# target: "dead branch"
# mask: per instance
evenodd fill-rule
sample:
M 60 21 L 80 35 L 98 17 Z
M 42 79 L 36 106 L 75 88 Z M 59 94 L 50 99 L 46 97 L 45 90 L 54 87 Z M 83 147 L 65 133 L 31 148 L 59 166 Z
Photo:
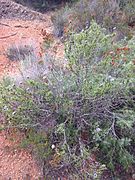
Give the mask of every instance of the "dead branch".
M 8 27 L 12 27 L 9 25 L 4 23 L 0 23 L 0 25 L 7 26 Z
M 17 33 L 17 32 L 10 35 L 1 37 L 0 38 L 1 39 L 3 39 L 11 37 L 16 35 Z
M 13 27 L 17 28 L 28 28 L 29 26 L 16 25 L 16 26 Z

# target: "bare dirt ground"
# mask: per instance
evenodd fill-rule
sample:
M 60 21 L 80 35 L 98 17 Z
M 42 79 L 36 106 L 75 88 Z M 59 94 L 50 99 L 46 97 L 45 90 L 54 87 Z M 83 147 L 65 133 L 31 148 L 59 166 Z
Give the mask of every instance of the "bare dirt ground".
M 24 44 L 26 45 L 29 44 L 33 45 L 37 53 L 41 51 L 41 45 L 43 42 L 44 38 L 53 32 L 53 28 L 51 20 L 51 13 L 47 13 L 43 15 L 13 2 L 10 0 L 0 0 L 0 77 L 11 75 L 15 76 L 18 71 L 18 66 L 19 66 L 17 62 L 12 62 L 7 58 L 6 53 L 8 47 L 15 44 L 17 45 Z M 18 145 L 21 138 L 21 134 L 8 134 L 3 130 L 0 134 L 0 180 L 34 180 L 39 179 L 42 175 L 36 161 L 34 159 L 30 153 L 23 149 L 17 148 Z M 52 54 L 58 55 L 56 57 L 63 56 L 63 47 L 61 43 L 55 40 L 54 44 L 52 48 Z
M 33 20 L 33 21 L 24 20 L 6 19 L 0 19 L 0 77 L 3 77 L 3 75 L 7 75 L 14 74 L 18 71 L 18 64 L 19 63 L 10 61 L 7 57 L 7 49 L 14 45 L 18 46 L 21 45 L 32 45 L 34 48 L 37 54 L 42 53 L 42 45 L 45 38 L 48 38 L 48 36 L 53 36 L 53 28 L 51 20 L 51 14 L 49 13 L 45 15 L 44 16 L 46 20 L 46 21 Z M 60 40 L 53 38 L 53 43 L 49 51 L 47 49 L 45 53 L 49 53 L 54 56 L 57 58 L 55 59 L 60 59 L 63 57 L 64 53 L 64 47 Z
M 41 33 L 41 30 L 47 28 L 48 32 L 50 30 L 51 32 L 51 27 L 48 26 L 49 22 L 45 22 L 33 21 L 14 20 L 4 19 L 5 20 L 0 20 L 0 75 L 4 74 L 8 75 L 10 73 L 15 73 L 17 70 L 17 65 L 19 65 L 15 62 L 11 62 L 9 59 L 8 60 L 6 55 L 7 49 L 13 45 L 14 45 L 18 46 L 23 44 L 27 45 L 31 44 L 35 49 L 36 51 L 40 51 L 40 45 L 43 41 L 43 37 Z
M 18 148 L 18 145 L 21 138 L 21 136 L 19 133 L 9 134 L 8 134 L 4 131 L 0 133 L 0 180 L 27 180 L 31 179 L 35 180 L 40 178 L 38 177 L 42 177 L 42 172 L 41 174 L 40 169 L 38 166 L 36 162 L 30 153 L 23 149 Z
M 16 3 L 11 0 L 0 0 L 0 18 L 4 18 L 17 19 L 21 20 L 19 19 L 26 20 L 35 20 L 33 19 L 41 20 L 45 20 L 45 17 L 40 13 L 33 11 L 28 8 Z

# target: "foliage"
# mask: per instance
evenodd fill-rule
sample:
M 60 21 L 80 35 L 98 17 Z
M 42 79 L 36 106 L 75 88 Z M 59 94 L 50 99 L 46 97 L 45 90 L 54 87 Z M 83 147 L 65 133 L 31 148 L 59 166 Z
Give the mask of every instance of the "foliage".
M 39 158 L 43 161 L 45 157 L 47 158 L 51 152 L 51 147 L 50 143 L 48 139 L 48 134 L 45 132 L 49 133 L 49 127 L 50 129 L 54 126 L 55 122 L 52 118 L 53 114 L 53 109 L 52 98 L 52 94 L 49 90 L 47 86 L 47 85 L 42 82 L 41 82 L 30 80 L 24 84 L 20 85 L 19 87 L 9 80 L 5 79 L 0 85 L 0 93 L 1 91 L 0 99 L 0 108 L 6 120 L 4 127 L 9 129 L 16 128 L 23 132 L 25 134 L 25 138 L 23 140 L 21 144 L 22 147 L 26 147 L 33 150 L 32 151 L 33 153 L 38 155 L 38 160 Z M 49 103 L 49 99 L 51 100 Z M 50 121 L 50 117 L 51 115 L 51 119 Z
M 93 0 L 95 1 L 89 0 L 81 0 L 77 2 L 72 4 L 72 6 L 68 6 L 66 13 L 61 11 L 61 10 L 56 12 L 55 15 L 55 19 L 53 22 L 55 29 L 57 29 L 58 25 L 62 23 L 62 27 L 63 27 L 69 30 L 71 29 L 76 32 L 80 32 L 84 29 L 88 28 L 91 24 L 91 21 L 94 20 L 103 27 L 104 27 L 108 30 L 107 31 L 111 33 L 115 32 L 116 34 L 116 41 L 118 41 L 127 37 L 131 39 L 133 35 L 133 32 L 130 26 L 134 20 L 134 8 L 134 0 L 128 1 L 119 1 L 113 0 L 109 1 L 103 0 Z M 66 37 L 67 30 L 66 29 L 66 34 L 64 30 L 63 33 Z M 62 20 L 65 19 L 65 21 Z
M 57 37 L 61 37 L 63 35 L 64 31 L 64 28 L 65 24 L 69 21 L 67 20 L 68 16 L 67 16 L 69 12 L 68 11 L 69 9 L 67 5 L 66 7 L 61 9 L 62 10 L 57 11 L 57 14 L 54 14 L 51 18 L 52 22 L 54 26 L 54 35 Z
M 28 133 L 27 131 L 27 136 L 23 138 L 22 143 L 21 141 L 20 147 L 25 148 L 29 148 L 27 149 L 31 150 L 34 155 L 34 156 L 38 157 L 38 160 L 43 161 L 43 159 L 49 159 L 49 155 L 50 156 L 52 152 L 51 147 L 51 145 L 48 139 L 48 135 L 44 133 L 42 132 L 44 131 L 40 131 L 36 132 L 35 129 L 29 128 Z
M 1 110 L 4 114 L 6 118 L 7 122 L 11 122 L 11 125 L 15 126 L 18 125 L 23 128 L 23 126 L 27 128 L 27 127 L 31 126 L 37 124 L 37 126 L 41 126 L 41 122 L 37 121 L 40 119 L 44 125 L 45 122 L 44 117 L 44 115 L 48 112 L 44 110 L 46 103 L 46 109 L 47 107 L 47 106 L 51 106 L 51 104 L 48 104 L 48 98 L 52 98 L 52 94 L 49 90 L 47 86 L 47 85 L 42 82 L 41 82 L 30 80 L 23 85 L 19 87 L 14 84 L 10 83 L 5 80 L 4 81 L 1 85 L 0 92 L 1 90 L 1 96 L 0 94 L 1 100 L 0 102 L 1 106 Z
M 68 176 L 72 179 L 90 179 L 94 178 L 100 179 L 103 170 L 107 167 L 114 172 L 118 165 L 124 169 L 128 169 L 134 162 L 135 155 L 134 151 L 135 137 L 134 131 L 135 121 L 135 108 L 134 104 L 135 98 L 135 89 L 134 68 L 135 50 L 134 45 L 135 41 L 134 38 L 127 42 L 126 40 L 115 44 L 112 41 L 113 35 L 107 35 L 106 31 L 93 21 L 90 27 L 82 32 L 78 33 L 72 33 L 65 45 L 65 57 L 67 61 L 67 66 L 63 68 L 56 66 L 53 61 L 50 70 L 44 79 L 41 75 L 38 79 L 25 81 L 19 86 L 6 80 L 0 83 L 0 110 L 7 120 L 5 125 L 9 128 L 15 127 L 26 132 L 26 141 L 24 145 L 32 146 L 41 154 L 45 163 L 48 155 L 52 158 L 48 166 L 51 170 L 52 178 L 54 173 L 68 172 Z M 101 163 L 97 166 L 91 163 L 90 158 L 94 153 Z M 49 150 L 51 144 L 55 145 L 53 150 Z M 45 174 L 46 178 L 49 175 Z
M 59 117 L 59 125 L 56 133 L 63 135 L 63 144 L 61 140 L 62 153 L 64 145 L 64 153 L 68 153 L 72 157 L 76 155 L 78 146 L 80 145 L 80 152 L 83 156 L 83 151 L 81 151 L 81 146 L 85 146 L 85 143 L 89 145 L 87 150 L 89 151 L 93 147 L 96 151 L 99 151 L 99 159 L 111 169 L 114 170 L 119 163 L 121 167 L 127 168 L 134 163 L 134 157 L 133 146 L 135 138 L 134 133 L 134 116 L 135 118 L 134 107 L 134 66 L 135 50 L 133 46 L 134 42 L 134 39 L 128 42 L 123 42 L 115 44 L 111 44 L 111 36 L 105 35 L 103 30 L 93 21 L 91 27 L 83 32 L 71 35 L 68 42 L 66 43 L 65 52 L 68 63 L 68 73 L 59 71 L 54 68 L 53 72 L 54 77 L 52 82 L 55 93 L 58 97 L 60 119 Z M 123 124 L 125 128 L 123 132 Z

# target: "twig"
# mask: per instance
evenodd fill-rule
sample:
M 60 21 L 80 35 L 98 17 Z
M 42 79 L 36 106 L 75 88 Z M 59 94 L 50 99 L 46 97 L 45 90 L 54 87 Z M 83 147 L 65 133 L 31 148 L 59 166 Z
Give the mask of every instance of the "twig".
M 16 25 L 16 26 L 13 27 L 17 28 L 28 28 L 29 26 Z
M 0 25 L 7 26 L 8 27 L 12 27 L 9 25 L 4 23 L 0 23 Z
M 8 38 L 12 36 L 14 36 L 18 33 L 17 32 L 10 35 L 1 37 L 0 38 L 1 39 L 3 39 Z
M 64 143 L 67 147 L 70 157 L 72 156 L 69 145 L 68 145 L 66 136 L 65 127 L 64 130 Z
M 115 128 L 115 124 L 116 120 L 114 116 L 113 118 L 113 121 L 111 126 L 108 131 L 108 134 L 111 130 L 113 134 L 117 139 L 119 137 L 116 135 Z

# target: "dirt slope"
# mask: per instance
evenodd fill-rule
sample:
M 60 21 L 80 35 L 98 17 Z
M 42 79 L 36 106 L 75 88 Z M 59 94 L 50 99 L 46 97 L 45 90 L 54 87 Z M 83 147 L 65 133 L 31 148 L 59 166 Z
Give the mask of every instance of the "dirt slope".
M 0 0 L 0 18 L 4 18 L 2 19 L 6 18 L 15 19 L 30 20 L 35 20 L 33 19 L 41 20 L 45 20 L 45 17 L 40 13 L 33 11 L 29 9 L 28 8 L 16 3 L 11 0 Z
M 7 75 L 9 71 L 14 73 L 16 70 L 17 64 L 18 63 L 14 62 L 13 63 L 6 58 L 6 52 L 9 47 L 15 44 L 18 45 L 26 44 L 30 44 L 34 47 L 37 52 L 40 51 L 40 43 L 44 42 L 43 41 L 43 37 L 41 33 L 42 29 L 46 29 L 47 32 L 50 33 L 52 32 L 52 26 L 50 20 L 50 15 L 46 15 L 46 22 L 34 21 L 13 20 L 5 19 L 1 19 L 0 22 L 0 77 L 3 73 Z

